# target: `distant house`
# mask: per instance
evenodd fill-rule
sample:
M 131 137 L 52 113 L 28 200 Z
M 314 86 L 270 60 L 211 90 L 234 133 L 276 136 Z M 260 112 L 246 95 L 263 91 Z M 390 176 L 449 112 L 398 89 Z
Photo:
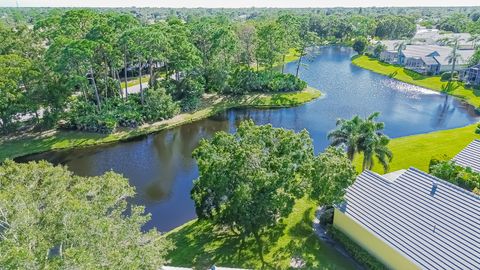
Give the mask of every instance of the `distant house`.
M 399 64 L 398 61 L 398 53 L 396 47 L 396 45 L 402 42 L 402 40 L 383 40 L 379 43 L 385 46 L 385 51 L 381 52 L 379 58 L 383 61 L 392 64 Z
M 436 45 L 443 45 L 445 39 L 450 39 L 454 37 L 459 37 L 459 49 L 474 49 L 474 43 L 471 39 L 471 34 L 467 33 L 449 33 L 440 31 L 437 29 L 429 29 L 417 25 L 417 31 L 415 35 L 412 39 L 413 44 Z
M 385 42 L 381 41 L 386 45 L 387 49 L 380 54 L 380 60 L 390 63 L 401 65 L 408 69 L 415 71 L 422 74 L 428 74 L 435 75 L 445 71 L 450 71 L 452 67 L 452 63 L 449 63 L 447 59 L 448 55 L 452 52 L 452 48 L 447 46 L 431 45 L 406 45 L 406 48 L 399 55 L 396 49 L 392 49 L 391 41 Z M 457 53 L 461 55 L 463 59 L 456 61 L 455 70 L 461 70 L 465 68 L 470 57 L 474 54 L 474 50 L 469 49 L 467 50 L 457 50 Z
M 382 176 L 370 171 L 365 171 L 360 175 L 352 186 L 348 188 L 344 203 L 335 208 L 334 221 L 334 226 L 343 232 L 391 269 L 480 269 L 480 197 L 459 187 L 437 178 L 414 168 L 403 171 L 396 172 Z
M 466 83 L 475 86 L 480 86 L 480 64 L 473 66 L 465 69 L 461 72 L 460 73 L 460 79 Z

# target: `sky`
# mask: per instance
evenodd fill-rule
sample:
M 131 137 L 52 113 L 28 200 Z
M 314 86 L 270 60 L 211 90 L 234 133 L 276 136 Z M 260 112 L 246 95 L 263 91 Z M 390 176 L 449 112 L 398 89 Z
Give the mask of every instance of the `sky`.
M 19 7 L 133 7 L 174 7 L 178 8 L 183 7 L 207 7 L 211 8 L 220 7 L 228 8 L 249 7 L 278 7 L 282 8 L 293 7 L 368 7 L 376 6 L 378 7 L 387 6 L 480 6 L 480 0 L 354 0 L 259 0 L 18 0 Z M 0 0 L 0 7 L 15 7 L 17 0 Z

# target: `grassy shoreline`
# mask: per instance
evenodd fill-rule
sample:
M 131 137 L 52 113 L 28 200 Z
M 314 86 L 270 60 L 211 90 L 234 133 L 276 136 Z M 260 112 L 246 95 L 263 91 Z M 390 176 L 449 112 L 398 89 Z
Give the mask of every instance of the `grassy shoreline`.
M 354 56 L 351 63 L 357 66 L 394 79 L 411 84 L 437 91 L 442 92 L 442 89 L 449 83 L 445 81 L 441 81 L 440 76 L 425 76 L 409 70 L 397 65 L 392 65 L 364 55 L 360 56 Z M 480 90 L 466 88 L 464 84 L 459 81 L 455 84 L 457 88 L 450 92 L 448 94 L 459 98 L 476 107 L 480 107 Z
M 305 90 L 297 92 L 265 94 L 267 93 L 258 93 L 239 96 L 206 95 L 199 109 L 195 111 L 180 114 L 170 119 L 153 123 L 144 124 L 136 129 L 124 130 L 111 134 L 102 134 L 73 131 L 61 131 L 53 130 L 32 134 L 17 138 L 6 138 L 0 139 L 0 162 L 8 158 L 13 158 L 53 150 L 67 149 L 84 147 L 129 140 L 136 137 L 142 136 L 196 121 L 203 119 L 230 108 L 245 107 L 272 108 L 289 107 L 297 106 L 315 99 L 321 96 L 321 91 L 307 86 Z
M 390 165 L 390 171 L 395 171 L 401 169 L 407 169 L 413 167 L 428 172 L 429 163 L 431 158 L 437 156 L 446 155 L 447 157 L 452 158 L 471 142 L 475 139 L 480 139 L 480 135 L 474 133 L 478 124 L 474 124 L 463 127 L 439 131 L 396 138 L 391 139 L 389 147 L 393 153 L 393 159 Z M 362 156 L 356 156 L 354 162 L 358 171 L 361 171 Z M 383 174 L 383 169 L 377 162 L 373 169 L 373 171 Z

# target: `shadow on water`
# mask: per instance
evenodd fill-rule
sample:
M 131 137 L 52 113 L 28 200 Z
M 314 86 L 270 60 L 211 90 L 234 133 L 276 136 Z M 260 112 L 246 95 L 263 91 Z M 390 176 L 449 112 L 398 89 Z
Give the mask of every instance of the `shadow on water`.
M 45 159 L 56 164 L 64 164 L 76 174 L 86 176 L 98 175 L 110 170 L 123 174 L 136 188 L 138 194 L 131 202 L 146 206 L 146 211 L 152 214 L 152 220 L 147 224 L 146 229 L 155 227 L 162 231 L 167 231 L 195 217 L 194 205 L 190 197 L 192 182 L 198 175 L 198 170 L 195 162 L 190 155 L 201 139 L 210 137 L 217 131 L 234 132 L 240 121 L 251 118 L 258 124 L 271 124 L 276 127 L 282 127 L 299 131 L 306 128 L 313 139 L 316 153 L 328 146 L 326 134 L 335 127 L 336 118 L 349 118 L 356 114 L 365 116 L 375 111 L 381 112 L 380 120 L 386 123 L 386 133 L 391 137 L 396 137 L 458 127 L 473 123 L 480 119 L 473 108 L 458 100 L 423 88 L 406 84 L 352 65 L 349 60 L 353 54 L 351 49 L 340 47 L 326 47 L 319 50 L 318 54 L 312 56 L 307 67 L 301 67 L 300 76 L 312 86 L 322 90 L 326 97 L 295 108 L 281 109 L 235 109 L 226 111 L 207 119 L 143 137 L 137 140 L 76 150 L 52 152 L 16 159 L 22 161 Z M 296 63 L 286 64 L 285 71 L 295 74 Z

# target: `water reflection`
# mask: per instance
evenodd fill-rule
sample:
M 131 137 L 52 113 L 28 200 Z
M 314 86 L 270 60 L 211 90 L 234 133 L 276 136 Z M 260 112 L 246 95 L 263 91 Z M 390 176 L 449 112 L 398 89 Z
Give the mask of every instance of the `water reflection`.
M 66 164 L 75 174 L 87 176 L 98 175 L 110 170 L 123 174 L 136 188 L 138 194 L 132 201 L 137 204 L 145 205 L 146 211 L 152 214 L 152 220 L 145 228 L 157 227 L 160 231 L 167 231 L 195 217 L 193 203 L 190 198 L 191 181 L 198 176 L 198 170 L 191 154 L 201 138 L 208 138 L 218 131 L 233 132 L 240 121 L 251 118 L 258 124 L 270 123 L 276 127 L 282 127 L 299 131 L 306 128 L 314 140 L 315 152 L 322 151 L 328 144 L 326 137 L 327 132 L 335 127 L 336 118 L 349 118 L 356 114 L 365 116 L 374 111 L 382 112 L 380 120 L 386 122 L 386 133 L 392 137 L 396 137 L 467 125 L 479 119 L 471 107 L 454 98 L 445 96 L 433 91 L 399 82 L 357 67 L 349 63 L 352 52 L 349 48 L 332 47 L 319 49 L 319 54 L 313 57 L 307 68 L 301 68 L 300 75 L 306 82 L 326 93 L 325 97 L 296 108 L 263 110 L 255 109 L 241 109 L 229 110 L 210 118 L 145 137 L 138 140 L 92 148 L 47 153 L 24 158 L 20 160 L 45 159 L 57 164 Z M 296 68 L 295 62 L 285 66 L 288 72 L 294 73 Z

